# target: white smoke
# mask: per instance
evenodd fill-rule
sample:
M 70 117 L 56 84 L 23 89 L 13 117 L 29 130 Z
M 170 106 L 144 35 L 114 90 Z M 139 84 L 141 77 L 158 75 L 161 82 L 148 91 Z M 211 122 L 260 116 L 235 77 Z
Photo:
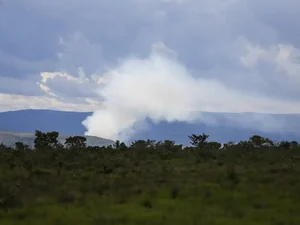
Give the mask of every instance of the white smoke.
M 103 101 L 102 107 L 86 119 L 83 124 L 87 129 L 86 135 L 92 135 L 110 139 L 126 141 L 140 129 L 146 128 L 145 118 L 148 118 L 155 122 L 164 121 L 170 122 L 175 121 L 194 122 L 200 120 L 204 122 L 211 123 L 215 122 L 210 118 L 200 114 L 203 112 L 250 112 L 273 113 L 295 113 L 300 112 L 300 105 L 293 102 L 286 102 L 278 101 L 262 96 L 258 96 L 248 95 L 237 90 L 233 90 L 228 88 L 217 80 L 210 79 L 196 78 L 191 75 L 186 67 L 178 61 L 175 53 L 160 43 L 152 48 L 151 52 L 147 58 L 130 57 L 122 61 L 114 68 L 104 74 L 101 81 L 103 83 L 97 92 Z

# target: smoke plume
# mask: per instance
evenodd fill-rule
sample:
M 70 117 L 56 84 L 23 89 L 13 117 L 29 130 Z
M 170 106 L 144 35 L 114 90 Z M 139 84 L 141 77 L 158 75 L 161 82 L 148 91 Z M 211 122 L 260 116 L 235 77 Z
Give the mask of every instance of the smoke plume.
M 98 95 L 103 99 L 102 107 L 86 119 L 83 124 L 87 129 L 86 135 L 92 135 L 110 139 L 126 141 L 135 134 L 138 130 L 147 128 L 146 119 L 150 119 L 155 123 L 162 121 L 166 121 L 170 122 L 177 121 L 192 123 L 199 120 L 208 123 L 214 123 L 213 118 L 205 116 L 200 112 L 249 112 L 272 113 L 295 113 L 300 111 L 300 106 L 292 102 L 284 102 L 262 96 L 255 96 L 243 92 L 237 89 L 228 88 L 217 80 L 204 78 L 197 78 L 191 75 L 188 69 L 178 61 L 175 53 L 162 44 L 158 44 L 153 47 L 148 57 L 144 58 L 135 57 L 133 56 L 120 61 L 118 65 L 111 69 L 105 74 L 101 78 L 102 83 L 97 91 Z M 264 124 L 265 128 L 271 124 Z M 251 121 L 250 117 L 246 119 Z

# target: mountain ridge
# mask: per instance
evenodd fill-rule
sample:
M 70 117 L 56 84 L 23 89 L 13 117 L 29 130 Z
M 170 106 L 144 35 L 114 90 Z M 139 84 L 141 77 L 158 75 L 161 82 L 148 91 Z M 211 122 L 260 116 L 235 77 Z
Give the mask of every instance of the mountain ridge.
M 204 119 L 215 121 L 216 125 L 206 124 L 202 121 L 193 124 L 182 122 L 174 122 L 170 123 L 166 122 L 155 123 L 149 119 L 147 119 L 149 129 L 138 131 L 128 142 L 140 139 L 165 140 L 172 140 L 179 144 L 189 144 L 188 135 L 203 133 L 210 135 L 209 140 L 224 143 L 230 141 L 235 141 L 246 140 L 253 135 L 260 135 L 269 138 L 274 141 L 289 140 L 293 140 L 300 141 L 300 114 L 270 114 L 272 115 L 257 113 L 215 113 L 203 112 Z M 41 109 L 41 110 L 30 109 L 28 110 L 9 111 L 0 113 L 0 130 L 12 131 L 18 133 L 34 133 L 36 129 L 45 132 L 56 131 L 63 135 L 71 136 L 78 135 L 83 136 L 86 130 L 82 123 L 92 112 L 78 112 L 50 110 Z M 266 121 L 274 127 L 284 124 L 291 130 L 281 131 L 280 129 L 267 131 L 262 129 L 262 120 Z M 245 124 L 244 121 L 248 116 L 253 116 L 259 118 L 251 123 Z

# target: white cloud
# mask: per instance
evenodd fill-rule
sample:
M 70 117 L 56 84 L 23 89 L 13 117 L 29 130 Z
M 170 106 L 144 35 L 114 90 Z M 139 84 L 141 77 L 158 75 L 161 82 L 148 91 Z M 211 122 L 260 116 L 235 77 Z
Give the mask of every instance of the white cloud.
M 280 44 L 266 48 L 256 45 L 251 44 L 246 45 L 247 53 L 239 58 L 242 63 L 249 71 L 253 71 L 256 75 L 256 77 L 259 77 L 268 83 L 265 85 L 271 87 L 277 92 L 279 92 L 271 84 L 276 84 L 279 89 L 283 92 L 291 93 L 289 95 L 290 97 L 293 93 L 300 96 L 300 91 L 299 87 L 300 83 L 300 50 L 291 45 Z
M 79 99 L 77 100 L 83 103 L 78 103 L 66 102 L 61 99 L 57 98 L 42 96 L 44 97 L 38 96 L 26 96 L 10 94 L 4 94 L 0 93 L 0 112 L 10 111 L 14 110 L 31 109 L 49 109 L 63 111 L 91 112 L 95 110 L 101 106 L 101 103 L 92 99 L 86 98 L 88 99 Z
M 256 67 L 259 62 L 263 61 L 273 63 L 275 63 L 279 70 L 285 70 L 285 73 L 291 76 L 299 76 L 300 68 L 300 50 L 291 45 L 279 44 L 268 49 L 265 49 L 259 46 L 254 46 L 249 44 L 246 46 L 247 50 L 247 54 L 241 57 L 241 60 L 245 66 L 250 67 Z
M 59 72 L 42 72 L 41 75 L 41 82 L 46 83 L 48 79 L 52 79 L 52 80 L 57 77 L 64 77 L 68 80 L 72 80 L 74 81 L 78 80 L 74 77 L 68 74 Z

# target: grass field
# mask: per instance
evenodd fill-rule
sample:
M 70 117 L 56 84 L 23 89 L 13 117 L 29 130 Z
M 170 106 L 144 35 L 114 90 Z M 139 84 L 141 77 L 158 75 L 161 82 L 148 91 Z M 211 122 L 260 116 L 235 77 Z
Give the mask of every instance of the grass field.
M 216 150 L 209 151 L 195 150 L 178 151 L 172 150 L 138 149 L 123 151 L 102 149 L 60 150 L 17 151 L 13 153 L 2 149 L 0 153 L 0 225 L 19 225 L 23 224 L 34 225 L 54 225 L 77 224 L 87 225 L 126 224 L 130 225 L 134 224 L 189 225 L 201 224 L 208 225 L 224 224 L 233 225 L 285 225 L 300 225 L 300 180 L 299 149 L 283 150 L 273 148 L 261 149 L 244 149 L 240 147 L 224 151 Z

